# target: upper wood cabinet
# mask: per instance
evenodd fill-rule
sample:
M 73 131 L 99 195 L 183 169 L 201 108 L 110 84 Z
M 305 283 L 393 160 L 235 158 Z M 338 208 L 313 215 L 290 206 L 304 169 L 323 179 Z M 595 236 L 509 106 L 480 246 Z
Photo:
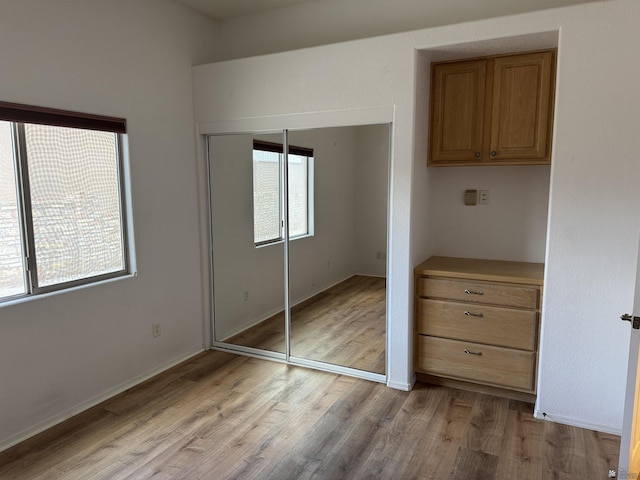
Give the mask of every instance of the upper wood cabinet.
M 429 166 L 549 164 L 550 160 L 555 70 L 555 50 L 481 58 L 463 61 L 436 63 L 432 64 Z

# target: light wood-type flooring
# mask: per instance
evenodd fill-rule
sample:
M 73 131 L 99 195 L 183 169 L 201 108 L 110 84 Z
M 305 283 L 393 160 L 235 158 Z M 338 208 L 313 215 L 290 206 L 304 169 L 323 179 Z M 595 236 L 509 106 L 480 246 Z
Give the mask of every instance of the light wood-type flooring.
M 411 392 L 396 391 L 378 383 L 210 350 L 7 451 L 0 455 L 0 478 L 32 480 L 150 479 L 273 480 L 304 479 L 461 479 L 538 479 L 606 479 L 609 468 L 617 467 L 619 437 L 532 418 L 532 405 L 513 400 L 419 383 Z
M 386 322 L 386 282 L 385 278 L 355 275 L 292 308 L 291 347 L 291 355 L 302 358 L 384 374 L 385 370 Z M 285 336 L 284 313 L 280 313 L 248 329 L 228 340 L 228 343 L 278 352 L 285 352 Z

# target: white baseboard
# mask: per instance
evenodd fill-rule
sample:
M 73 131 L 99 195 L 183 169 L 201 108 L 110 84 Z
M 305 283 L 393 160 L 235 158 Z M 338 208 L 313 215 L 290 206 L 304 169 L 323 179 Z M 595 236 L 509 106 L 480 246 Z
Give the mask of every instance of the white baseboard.
M 408 383 L 389 380 L 387 382 L 387 387 L 403 391 L 411 391 L 416 381 L 416 375 L 414 374 L 410 382 Z
M 200 349 L 195 352 L 175 358 L 170 361 L 165 363 L 154 369 L 136 377 L 129 381 L 112 388 L 101 394 L 65 410 L 33 426 L 7 438 L 0 439 L 0 452 L 8 449 L 50 428 L 119 394 L 197 355 L 203 352 L 205 349 Z
M 558 415 L 551 412 L 543 412 L 536 408 L 534 410 L 534 417 L 537 419 L 545 420 L 553 422 L 600 432 L 616 435 L 621 435 L 622 431 L 620 426 L 605 425 L 589 422 L 579 419 L 562 415 Z

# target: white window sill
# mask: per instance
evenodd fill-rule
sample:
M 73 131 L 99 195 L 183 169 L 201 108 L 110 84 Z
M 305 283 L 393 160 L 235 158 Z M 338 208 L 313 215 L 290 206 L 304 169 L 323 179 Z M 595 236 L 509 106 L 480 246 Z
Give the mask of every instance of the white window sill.
M 48 298 L 52 296 L 80 290 L 104 284 L 132 278 L 137 276 L 137 272 L 133 272 L 128 274 L 84 284 L 45 293 L 25 295 L 4 301 L 0 300 L 0 308 L 10 306 L 12 306 L 40 299 Z

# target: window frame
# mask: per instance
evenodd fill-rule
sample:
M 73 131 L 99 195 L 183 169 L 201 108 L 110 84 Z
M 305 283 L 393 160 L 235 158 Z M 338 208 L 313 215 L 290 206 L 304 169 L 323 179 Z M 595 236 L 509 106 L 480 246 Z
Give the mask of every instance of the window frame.
M 304 156 L 307 160 L 307 170 L 306 174 L 307 190 L 306 200 L 307 220 L 307 225 L 306 232 L 301 234 L 289 237 L 290 241 L 314 236 L 314 204 L 313 200 L 314 150 L 310 148 L 291 145 L 288 145 L 287 152 L 293 155 Z M 284 195 L 284 189 L 281 182 L 279 190 L 280 228 L 280 233 L 279 237 L 274 238 L 258 242 L 255 241 L 255 230 L 253 239 L 255 248 L 259 248 L 270 245 L 281 243 L 285 240 L 284 212 L 285 208 Z M 284 148 L 283 144 L 255 139 L 253 141 L 252 152 L 258 150 L 276 153 L 284 156 Z M 279 174 L 281 181 L 284 177 L 284 167 L 280 165 Z M 255 228 L 255 206 L 252 220 Z M 255 195 L 255 185 L 252 185 L 252 194 Z M 256 167 L 252 164 L 253 169 Z
M 0 121 L 10 122 L 11 126 L 18 214 L 22 251 L 23 275 L 25 292 L 8 296 L 0 297 L 0 305 L 13 300 L 35 297 L 47 293 L 60 291 L 115 278 L 130 275 L 132 270 L 128 212 L 128 200 L 126 184 L 126 168 L 124 147 L 126 132 L 126 119 L 11 103 L 0 101 Z M 120 239 L 122 250 L 123 268 L 112 272 L 89 276 L 44 286 L 39 286 L 34 230 L 31 189 L 29 177 L 29 162 L 26 143 L 25 124 L 33 124 L 114 133 L 117 168 L 118 201 L 120 213 Z

